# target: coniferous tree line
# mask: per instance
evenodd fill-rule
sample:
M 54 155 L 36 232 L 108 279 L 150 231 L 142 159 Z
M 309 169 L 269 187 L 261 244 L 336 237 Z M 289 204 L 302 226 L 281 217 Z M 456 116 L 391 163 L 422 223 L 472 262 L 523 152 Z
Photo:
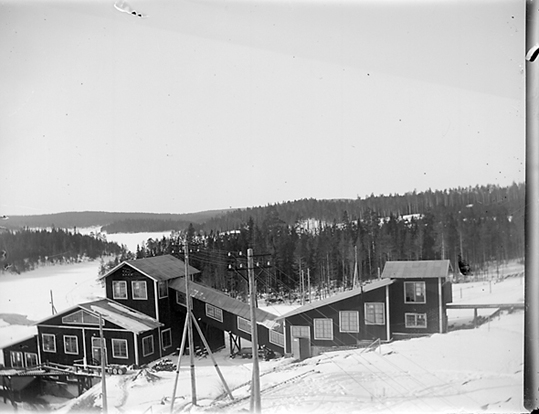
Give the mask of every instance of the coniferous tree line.
M 190 247 L 190 263 L 202 271 L 200 278 L 214 287 L 237 293 L 245 292 L 246 284 L 240 272 L 227 270 L 231 262 L 227 252 L 245 252 L 251 246 L 256 254 L 268 253 L 273 267 L 258 270 L 259 291 L 287 293 L 298 288 L 301 275 L 309 275 L 312 287 L 319 291 L 339 287 L 348 288 L 352 286 L 355 272 L 362 281 L 377 278 L 388 260 L 427 260 L 448 259 L 458 274 L 459 259 L 468 263 L 475 274 L 504 261 L 524 258 L 524 186 L 515 184 L 506 188 L 491 186 L 445 191 L 414 193 L 401 196 L 370 197 L 361 203 L 339 200 L 320 202 L 313 200 L 304 200 L 230 213 L 214 223 L 216 228 L 235 220 L 235 230 L 211 229 L 199 232 L 191 225 L 187 231 L 175 237 L 151 240 L 137 249 L 137 258 L 170 253 L 181 256 L 182 240 L 187 237 Z M 310 226 L 305 225 L 308 218 L 315 219 Z
M 53 264 L 69 262 L 78 262 L 84 259 L 95 259 L 104 255 L 121 255 L 126 253 L 126 249 L 116 243 L 109 242 L 100 234 L 85 235 L 74 233 L 61 229 L 54 228 L 50 230 L 36 230 L 24 229 L 16 231 L 6 230 L 0 234 L 0 251 L 5 252 L 1 271 L 19 273 L 33 269 L 41 264 Z

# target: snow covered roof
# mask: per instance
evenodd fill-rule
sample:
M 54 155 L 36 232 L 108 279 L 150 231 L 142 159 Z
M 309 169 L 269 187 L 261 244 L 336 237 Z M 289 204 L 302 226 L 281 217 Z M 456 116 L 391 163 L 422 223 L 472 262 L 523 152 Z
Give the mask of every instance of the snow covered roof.
M 395 279 L 418 278 L 438 278 L 440 277 L 447 278 L 451 267 L 449 260 L 426 260 L 422 261 L 390 261 L 386 262 L 382 275 L 381 274 L 382 279 L 387 278 Z
M 96 315 L 101 315 L 103 319 L 131 332 L 139 333 L 154 329 L 164 325 L 150 316 L 149 316 L 109 299 L 102 299 L 96 301 L 80 304 L 78 306 Z
M 224 293 L 212 288 L 194 282 L 190 282 L 191 297 L 195 298 L 210 304 L 228 312 L 241 317 L 250 321 L 250 308 L 249 304 L 240 301 L 229 296 Z M 271 329 L 279 325 L 275 321 L 277 317 L 270 313 L 260 309 L 256 309 L 256 315 L 257 323 L 265 326 Z M 185 281 L 183 278 L 174 280 L 169 283 L 169 287 L 185 294 Z
M 299 314 L 328 305 L 359 295 L 363 293 L 371 291 L 391 284 L 395 281 L 388 279 L 382 279 L 367 284 L 361 287 L 346 291 L 327 298 L 306 304 L 278 317 L 277 319 L 284 319 L 291 316 Z
M 118 269 L 127 265 L 140 272 L 152 279 L 160 281 L 169 280 L 174 278 L 183 277 L 185 274 L 185 262 L 171 255 L 162 255 L 153 257 L 124 261 L 101 277 L 103 279 L 107 277 Z M 201 272 L 199 270 L 189 265 L 189 274 L 193 275 Z

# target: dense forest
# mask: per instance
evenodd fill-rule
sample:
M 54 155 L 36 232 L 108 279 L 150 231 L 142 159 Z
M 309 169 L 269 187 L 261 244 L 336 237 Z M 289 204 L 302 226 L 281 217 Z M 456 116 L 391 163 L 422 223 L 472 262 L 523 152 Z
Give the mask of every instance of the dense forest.
M 108 242 L 101 234 L 85 235 L 54 228 L 50 230 L 33 230 L 25 229 L 16 231 L 6 230 L 0 233 L 0 245 L 2 271 L 18 273 L 30 270 L 40 265 L 70 262 L 78 262 L 85 259 L 95 259 L 101 256 L 113 255 L 118 256 L 127 256 L 127 251 L 116 243 Z
M 449 259 L 458 275 L 459 262 L 468 264 L 473 274 L 479 273 L 489 266 L 524 257 L 524 207 L 525 189 L 523 184 L 514 184 L 510 187 L 484 186 L 390 196 L 372 196 L 365 199 L 319 201 L 310 199 L 235 211 L 210 220 L 198 232 L 192 224 L 187 230 L 175 237 L 147 241 L 145 246 L 139 246 L 136 255 L 142 257 L 171 253 L 181 256 L 181 242 L 187 237 L 190 247 L 190 263 L 202 271 L 201 278 L 207 283 L 224 290 L 242 292 L 246 287 L 241 272 L 228 270 L 229 264 L 237 268 L 237 258 L 232 264 L 227 253 L 245 252 L 251 246 L 257 255 L 266 254 L 272 266 L 259 270 L 260 291 L 287 292 L 297 288 L 302 276 L 307 275 L 313 287 L 324 289 L 337 286 L 350 287 L 355 275 L 362 280 L 377 278 L 387 260 L 416 260 Z

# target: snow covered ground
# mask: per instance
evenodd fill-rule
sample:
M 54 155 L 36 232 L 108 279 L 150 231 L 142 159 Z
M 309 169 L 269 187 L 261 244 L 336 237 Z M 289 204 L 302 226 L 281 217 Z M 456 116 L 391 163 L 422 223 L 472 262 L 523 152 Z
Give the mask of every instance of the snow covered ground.
M 522 406 L 523 328 L 523 311 L 504 313 L 476 329 L 456 330 L 446 334 L 385 344 L 375 352 L 353 350 L 329 352 L 297 363 L 290 358 L 261 362 L 262 411 L 268 413 L 419 412 L 525 412 Z M 36 332 L 29 323 L 51 315 L 50 293 L 52 289 L 55 308 L 60 311 L 79 303 L 104 296 L 104 290 L 97 278 L 99 261 L 40 268 L 28 273 L 0 276 L 0 347 Z M 251 377 L 251 360 L 229 358 L 227 349 L 216 354 L 218 363 L 233 393 L 234 403 L 224 396 L 224 389 L 209 358 L 197 360 L 196 369 L 198 407 L 191 406 L 188 360 L 182 359 L 175 411 L 210 412 L 236 412 L 249 409 L 249 384 Z M 175 373 L 143 371 L 121 376 L 110 376 L 107 383 L 109 411 L 130 413 L 169 412 Z M 487 281 L 454 285 L 453 301 L 470 303 L 523 302 L 523 277 L 512 277 L 496 283 Z M 101 405 L 99 384 L 80 399 L 71 401 L 59 411 L 67 413 L 74 404 L 86 410 Z M 455 326 L 469 324 L 473 317 L 473 310 L 449 310 L 449 323 Z M 266 306 L 267 311 L 283 314 L 297 305 Z M 0 412 L 11 408 L 0 401 Z

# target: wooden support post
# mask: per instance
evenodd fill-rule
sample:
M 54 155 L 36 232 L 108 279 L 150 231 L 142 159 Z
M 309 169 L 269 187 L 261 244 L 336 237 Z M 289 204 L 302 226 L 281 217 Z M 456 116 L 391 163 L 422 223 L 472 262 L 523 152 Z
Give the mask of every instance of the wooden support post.
M 188 325 L 188 321 L 187 317 L 186 317 L 183 329 L 182 338 L 178 358 L 176 370 L 176 374 L 171 402 L 170 413 L 173 413 L 174 406 L 179 375 L 182 355 L 184 353 L 187 334 Z
M 225 389 L 232 400 L 234 400 L 234 399 L 230 390 L 220 370 L 214 357 L 210 347 L 195 317 L 192 314 L 193 321 L 196 328 L 211 359 L 213 363 L 219 377 L 225 388 Z
M 473 320 L 474 328 L 477 328 L 478 324 L 478 308 L 476 308 L 478 307 L 474 308 L 474 318 Z

